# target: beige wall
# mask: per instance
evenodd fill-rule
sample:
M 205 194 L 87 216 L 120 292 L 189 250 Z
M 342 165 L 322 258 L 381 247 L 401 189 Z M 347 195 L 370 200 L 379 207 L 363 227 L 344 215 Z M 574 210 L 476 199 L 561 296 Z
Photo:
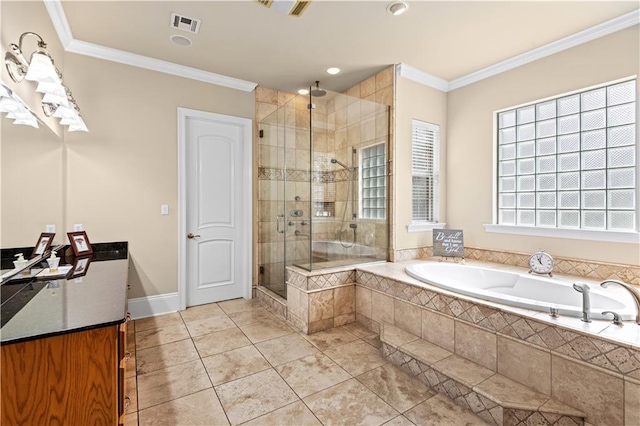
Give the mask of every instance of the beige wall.
M 177 108 L 182 107 L 242 117 L 254 118 L 254 94 L 74 54 L 65 54 L 65 78 L 74 89 L 75 96 L 82 108 L 81 112 L 90 132 L 65 133 L 65 143 L 67 147 L 67 208 L 66 227 L 71 230 L 76 223 L 83 224 L 91 242 L 128 241 L 132 261 L 130 276 L 130 298 L 177 292 L 177 240 L 178 236 L 177 175 Z M 160 204 L 169 204 L 169 216 L 160 215 Z
M 464 229 L 465 245 L 470 246 L 524 252 L 532 252 L 543 248 L 547 251 L 558 256 L 629 264 L 640 264 L 640 245 L 498 234 L 485 232 L 483 225 L 492 222 L 493 144 L 493 111 L 636 74 L 640 71 L 640 50 L 638 25 L 479 82 L 448 93 L 447 117 L 448 145 L 447 166 L 447 221 L 449 227 Z
M 16 93 L 40 119 L 52 127 L 53 131 L 43 124 L 37 129 L 22 125 L 15 125 L 1 113 L 0 149 L 2 162 L 0 172 L 1 215 L 0 226 L 0 247 L 34 246 L 47 224 L 57 225 L 56 243 L 67 242 L 63 232 L 64 200 L 63 177 L 63 140 L 53 132 L 63 133 L 57 119 L 45 118 L 41 106 L 41 95 L 35 91 L 36 83 L 24 80 L 20 83 L 14 82 L 10 77 L 3 62 L 0 73 L 2 81 Z M 64 53 L 43 2 L 19 2 L 1 1 L 0 5 L 1 43 L 0 51 L 3 59 L 11 43 L 18 44 L 21 33 L 31 31 L 40 34 L 48 45 L 47 50 L 54 59 L 59 70 L 64 73 Z M 27 61 L 37 46 L 37 37 L 26 36 L 22 46 Z
M 396 134 L 394 199 L 395 219 L 393 226 L 395 227 L 395 241 L 393 245 L 393 249 L 406 249 L 432 245 L 432 231 L 412 233 L 407 232 L 407 225 L 412 224 L 412 119 L 440 125 L 440 162 L 441 166 L 440 175 L 440 222 L 447 221 L 446 210 L 447 195 L 446 190 L 447 120 L 447 93 L 420 84 L 402 77 L 398 77 L 396 83 L 396 117 L 395 130 Z

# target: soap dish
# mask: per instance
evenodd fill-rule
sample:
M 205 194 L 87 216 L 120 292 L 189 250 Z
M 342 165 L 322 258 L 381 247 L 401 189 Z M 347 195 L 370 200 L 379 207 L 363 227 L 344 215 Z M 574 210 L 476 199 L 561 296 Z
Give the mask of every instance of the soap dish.
M 63 277 L 67 275 L 72 268 L 72 266 L 62 266 L 57 268 L 59 269 L 55 272 L 51 272 L 48 267 L 44 269 L 36 276 L 39 278 L 44 278 Z

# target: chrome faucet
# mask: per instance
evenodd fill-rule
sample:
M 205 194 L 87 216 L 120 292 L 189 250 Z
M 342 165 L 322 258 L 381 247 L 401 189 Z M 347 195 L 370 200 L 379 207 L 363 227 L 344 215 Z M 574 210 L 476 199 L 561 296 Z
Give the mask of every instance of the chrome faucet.
M 601 287 L 606 288 L 612 284 L 617 284 L 621 286 L 627 290 L 632 296 L 634 300 L 636 308 L 636 312 L 635 323 L 640 325 L 640 290 L 639 290 L 628 284 L 621 281 L 615 280 L 606 280 L 599 284 Z
M 581 321 L 589 323 L 591 322 L 590 313 L 590 297 L 589 293 L 591 288 L 586 284 L 580 284 L 574 283 L 573 288 L 580 293 L 582 293 L 582 316 Z

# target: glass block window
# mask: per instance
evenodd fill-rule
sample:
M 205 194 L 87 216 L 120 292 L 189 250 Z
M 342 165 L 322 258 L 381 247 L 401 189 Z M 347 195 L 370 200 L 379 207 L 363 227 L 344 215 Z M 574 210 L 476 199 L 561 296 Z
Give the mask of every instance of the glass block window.
M 631 231 L 637 230 L 637 182 L 636 79 L 608 85 L 504 111 L 497 113 L 497 151 L 498 224 L 593 230 Z
M 361 217 L 365 219 L 385 219 L 387 203 L 386 195 L 386 158 L 385 143 L 382 143 L 363 148 L 360 153 L 360 194 Z
M 439 149 L 439 126 L 416 120 L 412 120 L 412 184 L 413 206 L 413 223 L 436 223 L 438 219 L 438 205 Z

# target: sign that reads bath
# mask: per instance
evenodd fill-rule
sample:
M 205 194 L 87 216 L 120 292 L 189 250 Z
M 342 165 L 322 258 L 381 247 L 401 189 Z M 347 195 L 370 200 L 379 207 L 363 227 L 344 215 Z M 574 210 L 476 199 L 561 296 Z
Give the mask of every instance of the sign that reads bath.
M 433 232 L 433 256 L 456 257 L 464 257 L 463 230 L 456 230 L 434 229 Z

